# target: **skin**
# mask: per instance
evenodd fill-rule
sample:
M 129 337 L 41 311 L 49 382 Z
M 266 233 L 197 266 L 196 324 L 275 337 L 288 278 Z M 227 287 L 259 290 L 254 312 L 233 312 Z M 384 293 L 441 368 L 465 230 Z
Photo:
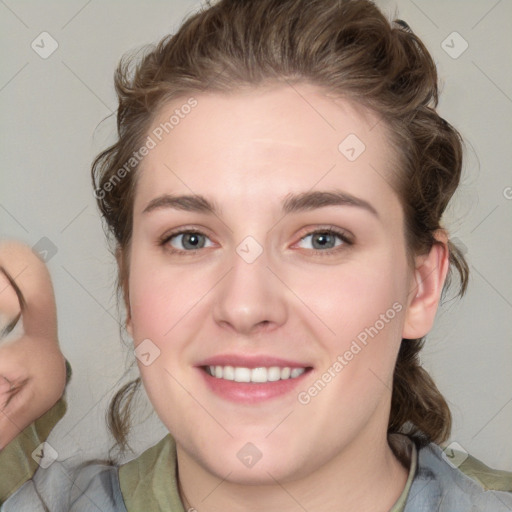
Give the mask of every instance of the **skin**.
M 9 335 L 0 341 L 0 451 L 24 429 L 53 406 L 64 392 L 66 376 L 65 359 L 59 348 L 55 300 L 50 275 L 45 264 L 29 247 L 18 241 L 1 241 L 0 246 L 0 265 L 14 280 L 24 298 L 25 305 L 22 311 L 17 294 L 4 274 L 0 272 L 0 311 L 6 325 L 21 312 L 22 333 L 15 337 Z M 13 391 L 11 384 L 16 387 Z
M 402 338 L 420 338 L 431 329 L 448 267 L 446 236 L 442 231 L 429 254 L 416 256 L 413 268 L 408 262 L 404 239 L 403 214 L 399 200 L 391 185 L 396 158 L 388 141 L 385 123 L 346 100 L 333 100 L 315 86 L 302 84 L 293 87 L 279 85 L 229 94 L 205 93 L 194 95 L 199 104 L 145 157 L 138 171 L 127 289 L 129 298 L 127 327 L 136 345 L 149 338 L 161 353 L 150 365 L 139 364 L 142 381 L 156 411 L 177 442 L 179 476 L 188 504 L 202 511 L 239 510 L 388 511 L 403 490 L 408 472 L 392 454 L 386 438 L 394 366 Z M 204 358 L 227 353 L 266 354 L 308 363 L 313 369 L 296 392 L 257 404 L 235 404 L 215 395 L 205 385 L 196 366 Z M 306 406 L 297 401 L 297 392 L 307 390 L 349 347 L 360 332 L 373 324 L 396 302 L 403 308 Z M 378 212 L 378 216 L 355 206 L 329 206 L 283 216 L 280 204 L 288 194 L 336 188 L 366 200 Z M 148 202 L 163 194 L 202 194 L 220 206 L 219 215 L 162 208 L 143 214 Z M 311 232 L 330 226 L 350 232 L 353 245 L 336 240 L 338 252 L 327 255 L 312 245 Z M 179 236 L 161 246 L 158 241 L 175 228 L 196 228 L 206 235 L 205 247 L 190 255 Z M 349 133 L 363 141 L 367 149 L 352 163 L 337 148 Z M 263 253 L 250 265 L 236 253 L 237 246 L 250 234 L 259 244 Z M 263 455 L 256 465 L 248 469 L 236 455 L 247 442 L 253 443 Z M 170 102 L 158 115 L 153 128 L 163 122 L 188 99 L 182 98 Z

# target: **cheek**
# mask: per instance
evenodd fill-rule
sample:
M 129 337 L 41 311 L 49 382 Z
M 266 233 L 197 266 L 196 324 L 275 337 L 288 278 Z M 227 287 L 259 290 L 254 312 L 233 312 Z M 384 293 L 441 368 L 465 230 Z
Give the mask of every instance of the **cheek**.
M 161 421 L 170 429 L 176 429 L 176 417 L 168 411 L 182 410 L 185 404 L 189 403 L 190 398 L 178 384 L 183 355 L 188 339 L 195 334 L 190 331 L 183 337 L 183 327 L 190 324 L 186 323 L 198 298 L 197 283 L 184 275 L 183 271 L 179 272 L 168 267 L 158 266 L 156 261 L 147 255 L 140 255 L 133 254 L 129 277 L 131 319 L 134 343 L 134 349 L 149 339 L 156 347 L 149 345 L 151 355 L 158 354 L 154 361 L 146 365 L 140 359 L 137 362 L 145 390 Z
M 134 338 L 136 343 L 142 338 L 151 338 L 157 345 L 170 338 L 175 328 L 191 311 L 208 289 L 208 282 L 203 275 L 177 268 L 163 266 L 159 263 L 148 258 L 144 262 L 134 257 L 132 263 L 129 282 L 131 315 Z
M 303 293 L 309 290 L 308 305 L 317 315 L 316 322 L 312 325 L 327 357 L 322 363 L 323 367 L 320 371 L 330 371 L 331 376 L 336 375 L 332 380 L 337 382 L 332 389 L 353 390 L 349 393 L 340 393 L 347 400 L 364 395 L 374 395 L 379 390 L 385 392 L 383 386 L 390 386 L 396 357 L 401 340 L 407 286 L 405 257 L 389 249 L 365 261 L 361 260 L 351 265 L 335 267 L 325 274 L 317 273 L 304 284 Z
M 328 328 L 323 339 L 329 339 L 328 330 L 330 330 L 333 339 L 346 340 L 357 336 L 362 331 L 378 322 L 381 331 L 381 315 L 385 315 L 384 321 L 391 317 L 392 322 L 386 322 L 387 327 L 389 323 L 396 324 L 397 309 L 404 309 L 404 291 L 406 287 L 405 263 L 400 260 L 400 255 L 389 253 L 370 258 L 335 267 L 319 269 L 297 284 L 298 295 L 305 298 L 304 302 Z M 392 309 L 395 302 L 400 305 Z M 402 267 L 405 272 L 399 272 Z

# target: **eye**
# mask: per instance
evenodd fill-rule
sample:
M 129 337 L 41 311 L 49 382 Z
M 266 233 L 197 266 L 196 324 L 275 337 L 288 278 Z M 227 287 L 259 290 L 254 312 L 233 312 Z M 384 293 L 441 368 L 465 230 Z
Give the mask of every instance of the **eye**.
M 337 252 L 339 247 L 345 245 L 352 245 L 352 242 L 346 233 L 332 228 L 327 229 L 322 229 L 313 231 L 301 238 L 300 242 L 297 244 L 303 248 L 326 253 Z
M 195 230 L 183 230 L 178 232 L 167 234 L 161 241 L 161 245 L 167 247 L 172 252 L 191 252 L 208 247 L 213 245 L 207 236 L 199 231 Z M 206 244 L 210 241 L 210 245 Z

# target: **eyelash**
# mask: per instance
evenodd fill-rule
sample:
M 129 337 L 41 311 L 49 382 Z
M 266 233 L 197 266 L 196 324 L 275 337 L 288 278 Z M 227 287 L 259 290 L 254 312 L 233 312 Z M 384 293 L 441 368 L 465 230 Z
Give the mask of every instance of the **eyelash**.
M 341 239 L 343 243 L 333 248 L 324 250 L 312 249 L 305 249 L 314 252 L 319 255 L 326 256 L 338 253 L 345 246 L 350 246 L 354 243 L 344 231 L 330 227 L 328 228 L 322 228 L 313 230 L 308 232 L 300 238 L 299 242 L 303 240 L 307 237 L 316 234 L 321 234 L 334 235 Z M 158 245 L 163 247 L 167 245 L 171 239 L 177 236 L 185 234 L 197 234 L 202 235 L 208 238 L 206 234 L 199 230 L 191 228 L 192 229 L 182 229 L 166 234 L 159 240 Z M 180 250 L 170 247 L 165 247 L 169 252 L 175 254 L 185 254 L 194 255 L 202 249 L 192 250 Z
M 306 249 L 309 250 L 314 251 L 315 255 L 324 256 L 328 256 L 336 254 L 345 249 L 349 246 L 353 246 L 353 241 L 346 232 L 332 227 L 327 228 L 322 228 L 310 231 L 301 237 L 299 241 L 301 241 L 305 238 L 311 235 L 318 234 L 322 234 L 333 235 L 339 238 L 343 243 L 330 249 L 323 250 L 313 249 Z

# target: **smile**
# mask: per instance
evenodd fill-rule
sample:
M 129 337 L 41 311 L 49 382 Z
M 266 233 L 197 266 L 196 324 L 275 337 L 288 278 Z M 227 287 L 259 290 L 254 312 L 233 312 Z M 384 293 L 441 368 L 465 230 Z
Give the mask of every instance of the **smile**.
M 261 367 L 253 368 L 226 366 L 216 366 L 211 365 L 203 367 L 210 376 L 220 379 L 242 383 L 258 383 L 275 382 L 281 380 L 285 380 L 294 379 L 301 376 L 306 370 L 306 368 L 279 367 L 275 366 L 269 367 Z
M 293 402 L 297 388 L 304 385 L 304 379 L 308 378 L 313 369 L 312 367 L 269 366 L 259 366 L 250 368 L 246 366 L 222 365 L 204 365 L 197 368 L 202 376 L 207 388 L 221 399 L 241 404 L 252 405 L 274 399 L 282 398 Z

